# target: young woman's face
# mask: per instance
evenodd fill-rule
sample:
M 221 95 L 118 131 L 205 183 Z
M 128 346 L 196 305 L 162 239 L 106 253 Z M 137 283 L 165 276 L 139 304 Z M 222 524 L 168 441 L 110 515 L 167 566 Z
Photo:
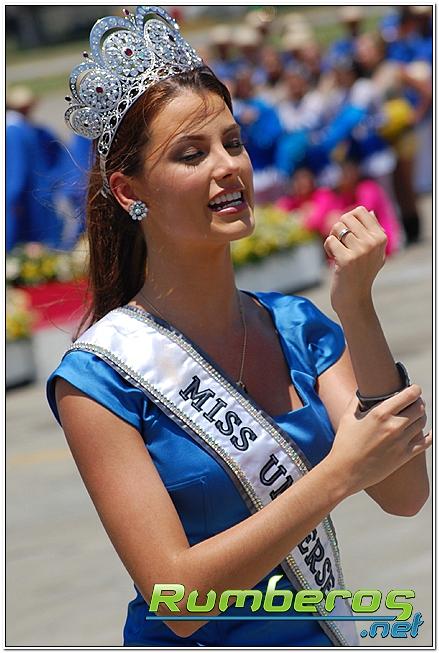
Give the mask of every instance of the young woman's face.
M 151 137 L 146 152 L 143 172 L 136 182 L 139 195 L 148 204 L 149 214 L 145 226 L 147 237 L 172 238 L 181 245 L 218 244 L 232 241 L 250 234 L 254 227 L 253 211 L 254 199 L 252 169 L 249 157 L 241 143 L 239 127 L 222 99 L 212 92 L 203 96 L 193 92 L 184 91 L 164 108 L 153 121 L 150 128 Z

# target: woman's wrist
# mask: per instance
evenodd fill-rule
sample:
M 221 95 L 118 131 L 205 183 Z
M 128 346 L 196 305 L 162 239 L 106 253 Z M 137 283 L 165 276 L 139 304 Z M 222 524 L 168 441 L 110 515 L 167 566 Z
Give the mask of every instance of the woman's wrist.
M 313 469 L 320 474 L 322 487 L 328 498 L 330 503 L 334 508 L 348 497 L 355 493 L 351 483 L 351 476 L 348 472 L 341 468 L 339 464 L 335 461 L 331 452 Z
M 361 321 L 361 323 L 376 319 L 376 313 L 371 293 L 364 296 L 360 296 L 356 298 L 351 298 L 349 302 L 337 303 L 332 304 L 334 310 L 343 326 L 347 324 Z

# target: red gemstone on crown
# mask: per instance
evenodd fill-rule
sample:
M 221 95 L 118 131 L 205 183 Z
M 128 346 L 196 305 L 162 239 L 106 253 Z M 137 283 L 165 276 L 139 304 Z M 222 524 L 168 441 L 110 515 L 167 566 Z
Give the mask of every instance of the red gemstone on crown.
M 132 56 L 133 54 L 133 52 L 131 48 L 126 48 L 124 52 L 126 56 Z
M 96 89 L 95 89 L 97 93 L 101 94 L 105 91 L 104 90 L 101 86 L 97 86 Z

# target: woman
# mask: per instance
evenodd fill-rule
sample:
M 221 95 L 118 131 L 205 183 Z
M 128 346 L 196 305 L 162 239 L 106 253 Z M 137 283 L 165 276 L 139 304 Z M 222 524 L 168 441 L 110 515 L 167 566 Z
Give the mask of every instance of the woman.
M 319 621 L 280 621 L 274 630 L 270 621 L 200 621 L 167 621 L 171 611 L 161 604 L 155 609 L 162 620 L 152 620 L 148 606 L 156 584 L 180 584 L 199 593 L 198 605 L 204 605 L 207 591 L 265 589 L 269 578 L 279 575 L 277 589 L 324 586 L 325 592 L 342 585 L 337 546 L 327 513 L 344 498 L 364 488 L 384 509 L 399 514 L 414 514 L 429 494 L 423 454 L 432 436 L 422 437 L 425 415 L 419 387 L 402 383 L 373 310 L 369 289 L 383 261 L 385 238 L 373 217 L 362 207 L 344 216 L 325 245 L 337 263 L 331 298 L 344 326 L 355 371 L 355 377 L 340 329 L 307 300 L 270 293 L 250 294 L 235 289 L 229 242 L 250 234 L 254 228 L 252 170 L 232 114 L 229 94 L 186 44 L 165 12 L 140 6 L 135 16 L 98 22 L 90 37 L 95 62 L 121 62 L 128 73 L 132 54 L 136 53 L 135 71 L 149 60 L 162 77 L 123 78 L 119 88 L 110 74 L 92 63 L 73 72 L 73 99 L 66 116 L 74 127 L 97 138 L 98 159 L 90 184 L 88 208 L 91 304 L 87 329 L 76 341 L 48 382 L 48 394 L 88 490 L 112 542 L 134 582 L 138 596 L 130 603 L 124 633 L 124 645 L 198 646 L 329 645 L 356 641 L 345 622 Z M 356 385 L 364 396 L 393 395 L 358 418 Z M 242 616 L 255 613 L 232 605 L 225 615 Z M 349 612 L 344 600 L 338 600 L 337 614 Z M 193 614 L 182 601 L 180 616 Z M 161 61 L 168 59 L 168 76 Z M 209 615 L 220 614 L 217 604 Z M 110 89 L 110 100 L 100 97 Z

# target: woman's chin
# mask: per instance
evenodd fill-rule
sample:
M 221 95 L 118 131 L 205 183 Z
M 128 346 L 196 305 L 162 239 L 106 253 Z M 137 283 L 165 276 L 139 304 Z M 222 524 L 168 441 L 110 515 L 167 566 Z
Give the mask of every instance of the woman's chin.
M 228 240 L 233 241 L 251 236 L 255 228 L 255 223 L 253 213 L 249 211 L 249 214 L 244 216 L 242 215 L 238 218 L 232 221 L 218 225 L 218 230 L 216 231 L 226 236 Z

